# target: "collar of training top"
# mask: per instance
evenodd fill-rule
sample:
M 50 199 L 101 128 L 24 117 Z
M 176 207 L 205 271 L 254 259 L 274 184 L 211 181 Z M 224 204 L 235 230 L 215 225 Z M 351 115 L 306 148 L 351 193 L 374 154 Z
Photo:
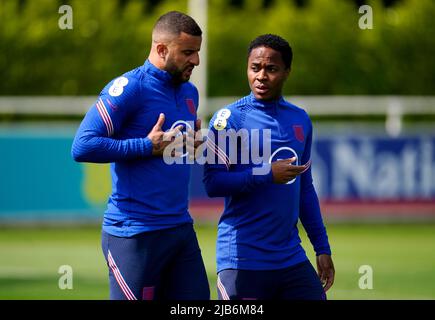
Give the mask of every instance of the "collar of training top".
M 251 92 L 249 96 L 249 100 L 252 106 L 257 107 L 263 108 L 267 108 L 276 107 L 276 106 L 281 104 L 281 105 L 286 103 L 283 97 L 281 95 L 279 99 L 267 101 L 256 99 L 252 91 Z
M 163 70 L 160 69 L 155 66 L 147 59 L 144 64 L 144 68 L 145 72 L 158 79 L 165 83 L 170 84 L 172 80 L 172 77 L 167 71 Z

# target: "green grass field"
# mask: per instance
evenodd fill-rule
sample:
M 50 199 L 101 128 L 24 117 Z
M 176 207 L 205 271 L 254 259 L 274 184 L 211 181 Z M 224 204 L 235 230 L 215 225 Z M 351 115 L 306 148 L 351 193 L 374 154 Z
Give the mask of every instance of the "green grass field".
M 329 299 L 435 299 L 435 224 L 400 224 L 394 225 L 378 224 L 363 224 L 355 225 L 329 224 L 328 229 L 336 270 L 336 281 L 328 296 Z M 0 299 L 108 299 L 107 269 L 100 247 L 100 226 L 88 226 L 84 227 L 8 228 L 0 228 Z M 212 295 L 212 299 L 216 299 L 215 250 L 216 225 L 195 225 L 198 235 L 209 278 Z M 60 290 L 57 284 L 61 275 L 57 272 L 61 265 L 70 265 L 73 269 L 73 289 Z M 362 275 L 358 272 L 360 265 L 370 265 L 373 270 L 373 289 L 361 290 L 358 285 L 359 279 Z M 303 230 L 301 232 L 304 247 L 313 263 L 314 255 Z

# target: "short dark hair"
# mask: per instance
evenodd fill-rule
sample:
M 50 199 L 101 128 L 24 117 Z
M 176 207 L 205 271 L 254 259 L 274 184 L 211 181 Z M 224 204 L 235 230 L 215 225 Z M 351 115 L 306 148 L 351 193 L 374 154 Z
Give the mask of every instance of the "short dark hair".
M 284 63 L 288 70 L 291 66 L 293 55 L 292 49 L 288 42 L 280 36 L 272 34 L 265 34 L 259 36 L 253 40 L 250 44 L 248 51 L 248 58 L 252 50 L 258 47 L 268 47 L 275 50 L 280 52 Z
M 182 32 L 186 33 L 193 36 L 200 36 L 203 34 L 201 29 L 193 18 L 183 13 L 176 11 L 170 11 L 160 17 L 157 21 L 154 26 L 153 31 L 162 32 L 167 32 L 171 34 L 178 35 Z

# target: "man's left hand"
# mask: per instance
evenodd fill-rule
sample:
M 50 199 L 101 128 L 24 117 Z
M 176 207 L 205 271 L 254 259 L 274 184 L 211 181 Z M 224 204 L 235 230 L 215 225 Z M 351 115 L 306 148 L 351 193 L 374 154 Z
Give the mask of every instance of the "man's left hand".
M 325 293 L 326 292 L 330 289 L 334 282 L 335 272 L 334 265 L 331 256 L 326 254 L 321 254 L 316 257 L 316 258 L 318 274 L 324 288 Z

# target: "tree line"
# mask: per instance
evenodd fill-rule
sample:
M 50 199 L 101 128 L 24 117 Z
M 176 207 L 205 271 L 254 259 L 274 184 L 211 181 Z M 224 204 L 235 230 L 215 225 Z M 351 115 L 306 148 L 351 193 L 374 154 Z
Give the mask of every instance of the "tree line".
M 212 96 L 245 95 L 249 90 L 246 78 L 247 47 L 253 38 L 263 33 L 276 33 L 287 39 L 293 48 L 294 58 L 290 77 L 284 89 L 286 95 L 342 94 L 359 95 L 395 94 L 402 95 L 431 95 L 435 94 L 435 6 L 435 1 L 429 0 L 365 1 L 373 10 L 373 29 L 359 29 L 358 4 L 364 2 L 341 0 L 316 0 L 294 1 L 290 0 L 252 1 L 209 0 L 208 20 L 208 94 Z M 132 0 L 71 0 L 67 1 L 51 0 L 26 1 L 22 0 L 0 0 L 0 70 L 3 80 L 0 89 L 0 95 L 96 95 L 109 80 L 143 63 L 148 54 L 152 26 L 161 14 L 170 10 L 187 11 L 187 1 L 159 0 L 150 1 Z M 73 10 L 73 30 L 61 30 L 58 25 L 60 15 L 57 10 L 61 4 L 69 4 Z

